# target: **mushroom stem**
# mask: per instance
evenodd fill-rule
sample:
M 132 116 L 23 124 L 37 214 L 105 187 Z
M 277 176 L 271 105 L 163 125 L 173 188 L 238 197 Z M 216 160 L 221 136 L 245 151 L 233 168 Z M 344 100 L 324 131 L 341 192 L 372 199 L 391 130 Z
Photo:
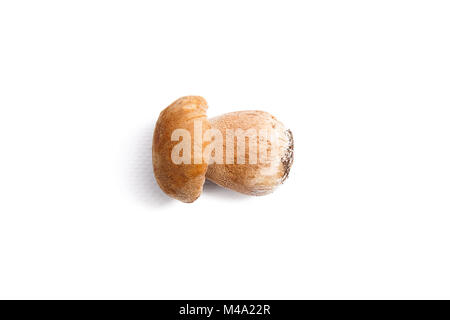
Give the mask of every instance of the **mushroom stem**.
M 210 163 L 206 175 L 207 179 L 223 187 L 237 191 L 245 194 L 258 196 L 270 193 L 287 179 L 293 162 L 293 154 L 294 146 L 292 132 L 284 127 L 284 125 L 273 116 L 266 112 L 260 111 L 241 111 L 229 113 L 210 119 L 211 128 L 220 131 L 223 137 L 227 137 L 223 141 L 224 156 L 222 163 Z M 256 142 L 257 162 L 254 156 L 255 149 L 250 145 Z M 244 143 L 244 147 L 239 148 L 239 142 Z M 261 132 L 269 134 L 261 136 Z

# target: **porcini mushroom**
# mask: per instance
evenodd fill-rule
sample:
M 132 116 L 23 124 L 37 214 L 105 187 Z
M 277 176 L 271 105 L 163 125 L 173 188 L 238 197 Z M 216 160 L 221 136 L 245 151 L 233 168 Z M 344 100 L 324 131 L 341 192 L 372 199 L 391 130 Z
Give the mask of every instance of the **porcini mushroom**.
M 208 106 L 204 98 L 197 96 L 187 96 L 177 100 L 161 112 L 155 127 L 152 149 L 154 174 L 157 182 L 163 191 L 170 196 L 184 202 L 193 202 L 201 195 L 205 178 L 223 187 L 250 195 L 264 195 L 270 193 L 287 178 L 293 161 L 293 139 L 291 131 L 286 129 L 283 124 L 267 112 L 259 111 L 244 111 L 228 113 L 208 120 L 206 114 Z

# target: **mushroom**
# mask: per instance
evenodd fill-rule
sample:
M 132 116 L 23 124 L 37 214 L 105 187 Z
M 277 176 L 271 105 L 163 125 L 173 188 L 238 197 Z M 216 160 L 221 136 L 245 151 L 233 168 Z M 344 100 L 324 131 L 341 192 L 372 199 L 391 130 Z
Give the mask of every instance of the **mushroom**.
M 244 111 L 228 113 L 208 120 L 206 114 L 208 106 L 204 98 L 197 96 L 187 96 L 177 100 L 161 112 L 155 127 L 152 150 L 154 172 L 156 180 L 163 191 L 170 196 L 184 202 L 193 202 L 200 196 L 206 178 L 219 185 L 245 194 L 258 196 L 270 193 L 288 177 L 293 161 L 293 139 L 291 131 L 286 129 L 283 124 L 267 112 L 259 111 Z

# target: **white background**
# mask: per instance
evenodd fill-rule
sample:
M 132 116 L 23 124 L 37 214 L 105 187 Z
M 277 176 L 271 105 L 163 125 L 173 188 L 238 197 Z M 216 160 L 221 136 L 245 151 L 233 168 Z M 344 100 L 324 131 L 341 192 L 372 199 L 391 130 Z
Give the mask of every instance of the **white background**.
M 450 298 L 450 6 L 449 1 L 239 1 L 1 1 L 0 11 L 0 298 L 192 298 L 306 299 L 321 298 Z M 252 198 L 207 183 L 203 195 L 192 205 L 169 199 L 158 188 L 152 175 L 151 152 L 152 129 L 160 111 L 180 96 L 203 95 L 209 103 L 209 116 L 245 109 L 261 109 L 272 113 L 294 132 L 295 160 L 289 180 L 270 196 Z

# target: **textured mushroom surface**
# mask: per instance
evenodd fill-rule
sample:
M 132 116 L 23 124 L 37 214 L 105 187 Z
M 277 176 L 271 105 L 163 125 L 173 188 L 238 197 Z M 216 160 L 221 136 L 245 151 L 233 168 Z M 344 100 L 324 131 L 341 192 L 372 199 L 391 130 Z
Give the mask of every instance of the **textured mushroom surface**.
M 161 112 L 156 124 L 153 139 L 152 153 L 154 173 L 156 180 L 163 191 L 170 196 L 184 202 L 193 202 L 199 197 L 202 191 L 208 164 L 205 160 L 198 164 L 194 164 L 194 121 L 197 120 L 201 121 L 203 131 L 211 128 L 208 119 L 207 121 L 206 112 L 208 107 L 206 101 L 202 97 L 196 96 L 187 96 L 177 100 Z M 180 142 L 171 140 L 172 134 L 177 129 L 185 129 L 190 133 L 191 139 L 191 155 L 192 163 L 187 163 L 175 164 L 171 158 L 173 147 Z M 202 143 L 202 150 L 206 143 Z
M 227 130 L 236 132 L 237 129 L 244 130 L 254 129 L 257 135 L 262 130 L 267 130 L 271 131 L 273 135 L 271 140 L 267 139 L 261 140 L 260 136 L 255 137 L 255 133 L 247 135 L 247 141 L 254 139 L 257 141 L 257 148 L 259 151 L 261 142 L 265 140 L 265 145 L 267 145 L 266 161 L 261 161 L 259 156 L 257 163 L 250 164 L 249 147 L 247 142 L 245 149 L 245 163 L 238 164 L 238 154 L 235 142 L 233 151 L 234 157 L 234 164 L 227 163 L 225 158 L 222 164 L 214 163 L 210 164 L 206 175 L 207 179 L 219 185 L 245 194 L 258 196 L 267 194 L 273 192 L 275 188 L 286 180 L 293 162 L 293 139 L 291 131 L 286 129 L 284 125 L 269 113 L 261 111 L 240 111 L 226 114 L 210 119 L 210 124 L 213 129 L 218 129 L 225 138 Z

